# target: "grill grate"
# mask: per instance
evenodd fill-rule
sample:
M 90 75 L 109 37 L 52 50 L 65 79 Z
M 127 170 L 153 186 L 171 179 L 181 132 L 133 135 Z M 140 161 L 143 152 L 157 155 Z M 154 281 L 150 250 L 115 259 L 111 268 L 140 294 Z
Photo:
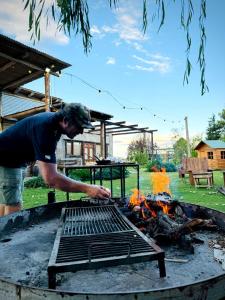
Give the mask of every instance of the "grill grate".
M 61 221 L 58 229 L 48 266 L 49 284 L 49 288 L 55 288 L 56 284 L 56 273 L 97 268 L 107 266 L 112 266 L 122 264 L 128 264 L 136 262 L 141 262 L 155 259 L 158 260 L 160 273 L 161 277 L 165 276 L 164 252 L 156 245 L 138 230 L 127 218 L 122 215 L 118 208 L 109 205 L 107 206 L 81 207 L 75 208 L 63 208 L 61 217 Z
M 114 206 L 106 206 L 98 207 L 94 206 L 94 207 L 67 208 L 65 211 L 63 231 L 63 236 L 74 236 L 98 234 L 126 231 L 132 230 L 131 228 L 125 220 L 121 216 L 118 211 L 114 209 Z

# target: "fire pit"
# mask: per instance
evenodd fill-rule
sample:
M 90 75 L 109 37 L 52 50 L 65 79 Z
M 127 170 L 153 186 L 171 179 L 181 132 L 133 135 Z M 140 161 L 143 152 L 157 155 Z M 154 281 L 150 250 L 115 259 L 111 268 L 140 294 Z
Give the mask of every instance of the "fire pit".
M 53 299 L 95 299 L 109 300 L 120 299 L 209 299 L 216 300 L 225 298 L 225 272 L 213 256 L 213 250 L 210 246 L 211 242 L 224 238 L 225 226 L 225 214 L 214 210 L 185 203 L 181 203 L 182 208 L 189 217 L 211 219 L 217 224 L 219 230 L 215 232 L 198 232 L 199 236 L 205 243 L 195 245 L 195 254 L 186 254 L 176 248 L 176 245 L 166 246 L 165 251 L 165 259 L 167 276 L 160 279 L 157 261 L 137 262 L 130 264 L 109 267 L 104 265 L 101 269 L 85 270 L 58 274 L 56 290 L 48 289 L 48 276 L 47 269 L 60 219 L 61 212 L 63 207 L 89 207 L 94 204 L 90 201 L 72 201 L 68 203 L 61 202 L 29 209 L 0 218 L 0 256 L 1 260 L 0 279 L 0 299 Z
M 122 214 L 116 206 L 110 205 L 100 206 L 66 208 L 62 209 L 61 221 L 57 231 L 57 233 L 48 267 L 49 284 L 49 288 L 56 288 L 56 273 L 100 268 L 106 266 L 113 266 L 121 264 L 130 264 L 136 262 L 142 262 L 157 259 L 160 273 L 160 277 L 166 276 L 164 258 L 164 252 L 151 240 L 147 238 L 134 226 Z

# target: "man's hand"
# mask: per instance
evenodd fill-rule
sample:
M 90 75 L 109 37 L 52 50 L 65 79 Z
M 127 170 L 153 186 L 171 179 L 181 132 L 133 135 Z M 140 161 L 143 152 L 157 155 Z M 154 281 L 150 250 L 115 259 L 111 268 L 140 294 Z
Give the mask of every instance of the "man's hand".
M 94 185 L 89 185 L 89 187 L 86 192 L 88 196 L 94 198 L 107 199 L 111 197 L 111 193 L 109 189 L 102 186 Z

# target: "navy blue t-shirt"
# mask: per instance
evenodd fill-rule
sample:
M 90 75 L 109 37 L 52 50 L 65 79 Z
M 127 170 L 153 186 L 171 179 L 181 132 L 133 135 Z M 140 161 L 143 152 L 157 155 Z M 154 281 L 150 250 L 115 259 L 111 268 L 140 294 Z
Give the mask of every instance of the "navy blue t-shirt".
M 57 113 L 49 112 L 44 112 L 24 119 L 18 122 L 14 125 L 0 133 L 0 165 L 7 167 L 13 167 L 13 168 L 25 166 L 30 162 L 38 160 L 50 163 L 56 163 L 56 159 L 55 154 L 57 143 L 60 138 L 61 134 L 59 124 L 59 117 Z

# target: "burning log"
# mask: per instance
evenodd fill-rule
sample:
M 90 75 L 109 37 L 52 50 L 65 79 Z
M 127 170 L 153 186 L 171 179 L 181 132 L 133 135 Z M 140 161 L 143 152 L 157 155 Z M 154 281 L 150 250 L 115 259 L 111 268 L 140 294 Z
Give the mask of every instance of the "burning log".
M 207 220 L 198 218 L 192 219 L 188 219 L 178 201 L 172 199 L 169 193 L 165 192 L 154 195 L 149 195 L 146 197 L 136 190 L 129 203 L 129 207 L 131 211 L 130 220 L 144 233 L 155 240 L 160 245 L 165 244 L 176 243 L 183 249 L 192 253 L 194 253 L 194 249 L 191 243 L 203 243 L 205 242 L 191 235 L 195 231 L 202 229 L 214 230 L 218 227 L 213 224 L 213 220 Z M 187 235 L 190 235 L 188 238 Z

